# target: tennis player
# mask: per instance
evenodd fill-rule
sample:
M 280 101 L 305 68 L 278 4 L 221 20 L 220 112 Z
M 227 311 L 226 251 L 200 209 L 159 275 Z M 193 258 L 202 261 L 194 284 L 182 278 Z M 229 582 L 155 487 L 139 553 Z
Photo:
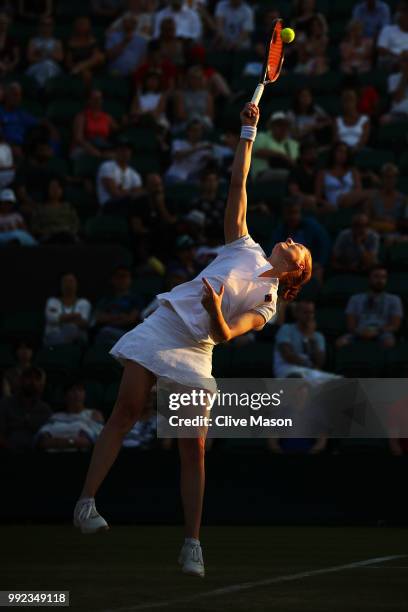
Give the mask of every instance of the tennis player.
M 260 246 L 249 236 L 246 221 L 247 198 L 246 184 L 259 115 L 259 107 L 249 102 L 241 113 L 242 129 L 234 160 L 224 222 L 225 244 L 216 258 L 194 279 L 157 296 L 160 306 L 142 323 L 122 337 L 111 350 L 111 354 L 123 363 L 124 370 L 117 400 L 111 415 L 96 443 L 83 490 L 74 510 L 74 523 L 84 534 L 109 529 L 107 522 L 96 511 L 94 497 L 117 456 L 124 436 L 140 417 L 148 400 L 150 390 L 157 377 L 165 377 L 183 385 L 203 388 L 203 380 L 208 380 L 208 388 L 214 390 L 212 375 L 212 352 L 215 344 L 228 341 L 251 330 L 260 330 L 276 311 L 278 284 L 282 300 L 293 300 L 300 289 L 310 278 L 312 269 L 311 253 L 302 245 L 289 239 L 276 245 L 268 258 Z M 199 538 L 204 488 L 204 438 L 191 439 L 178 439 L 181 467 L 181 491 L 185 520 L 185 540 L 179 558 L 183 573 L 204 577 L 204 565 Z

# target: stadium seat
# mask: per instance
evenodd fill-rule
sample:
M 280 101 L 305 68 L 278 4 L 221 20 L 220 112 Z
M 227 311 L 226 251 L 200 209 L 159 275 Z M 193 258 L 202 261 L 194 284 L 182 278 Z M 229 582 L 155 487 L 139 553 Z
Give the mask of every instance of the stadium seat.
M 274 216 L 264 214 L 255 212 L 250 212 L 247 216 L 247 220 L 249 232 L 255 240 L 261 243 L 264 248 L 269 247 L 271 243 L 271 238 L 273 231 L 276 226 L 276 220 Z
M 375 88 L 380 94 L 387 94 L 387 83 L 388 75 L 386 70 L 380 70 L 376 69 L 368 72 L 363 73 L 359 75 L 359 81 L 361 85 L 366 86 L 371 86 Z
M 132 285 L 132 292 L 137 295 L 141 297 L 147 305 L 156 295 L 164 290 L 163 283 L 163 278 L 160 276 L 143 276 L 136 278 Z
M 47 81 L 45 89 L 48 99 L 52 100 L 65 97 L 69 99 L 84 99 L 86 94 L 85 86 L 83 81 L 80 77 L 67 75 L 63 75 L 54 78 Z
M 6 345 L 0 345 L 0 370 L 3 370 L 14 365 L 15 365 L 16 360 L 12 350 L 10 346 Z
M 80 346 L 71 344 L 48 347 L 44 347 L 39 350 L 35 358 L 35 364 L 45 370 L 49 379 L 53 382 L 64 382 L 71 376 L 76 376 L 79 369 L 83 350 Z
M 312 277 L 310 281 L 305 285 L 302 288 L 299 294 L 298 299 L 302 300 L 311 301 L 316 301 L 320 294 L 321 289 L 321 285 L 315 277 Z
M 332 340 L 338 337 L 346 331 L 346 322 L 344 310 L 336 308 L 318 308 L 316 313 L 317 327 L 318 331 L 322 332 L 328 340 Z
M 391 349 L 387 350 L 385 354 L 386 364 L 386 375 L 390 377 L 396 378 L 401 377 L 407 377 L 408 373 L 408 342 L 401 342 Z
M 78 178 L 90 178 L 94 179 L 101 161 L 99 158 L 87 155 L 83 155 L 74 160 L 73 164 L 74 176 Z
M 118 395 L 119 387 L 119 382 L 113 382 L 106 387 L 104 391 L 102 403 L 100 408 L 107 419 L 109 417 L 115 404 Z
M 100 382 L 87 380 L 85 383 L 85 388 L 86 394 L 85 403 L 88 408 L 96 409 L 102 411 L 103 404 L 104 390 L 104 386 Z
M 74 206 L 82 222 L 93 215 L 95 215 L 98 210 L 98 206 L 94 195 L 90 193 L 80 185 L 68 184 L 64 190 L 65 200 Z
M 398 121 L 387 125 L 380 126 L 377 131 L 376 140 L 381 147 L 393 149 L 395 147 L 401 147 L 407 144 L 408 125 L 408 121 L 402 122 Z
M 308 84 L 311 89 L 316 95 L 321 94 L 331 94 L 335 91 L 339 89 L 341 83 L 342 75 L 337 72 L 331 71 L 319 76 L 309 77 Z
M 285 181 L 275 181 L 273 182 L 259 181 L 253 183 L 248 190 L 248 197 L 250 204 L 255 204 L 260 202 L 264 202 L 272 206 L 275 213 L 279 210 L 280 201 L 287 195 L 287 187 Z
M 345 274 L 343 275 L 336 275 L 326 280 L 322 288 L 319 298 L 322 304 L 337 306 L 341 305 L 345 306 L 350 296 L 367 290 L 367 278 L 359 276 Z
M 187 182 L 180 183 L 176 183 L 165 186 L 166 198 L 174 204 L 176 208 L 182 212 L 189 212 L 192 208 L 194 199 L 199 196 L 199 191 L 196 184 Z
M 111 215 L 98 215 L 87 220 L 85 227 L 85 231 L 88 241 L 99 243 L 110 243 L 129 244 L 129 230 L 127 220 L 123 217 Z
M 156 135 L 156 130 L 153 128 L 131 127 L 126 130 L 126 137 L 132 144 L 134 153 L 137 154 L 143 152 L 157 153 L 158 149 L 158 145 Z
M 227 53 L 214 50 L 214 51 L 206 50 L 206 64 L 221 73 L 229 79 L 233 66 L 233 61 L 234 53 Z
M 128 103 L 130 96 L 130 84 L 126 79 L 107 75 L 102 76 L 98 76 L 93 79 L 93 87 L 101 91 L 105 98 L 116 98 Z
M 337 373 L 349 377 L 370 377 L 381 376 L 385 368 L 385 351 L 379 349 L 379 346 L 374 342 L 355 342 L 350 345 L 336 350 L 335 357 L 335 367 Z
M 331 0 L 327 5 L 328 9 L 328 13 L 330 17 L 330 33 L 332 24 L 331 20 L 334 19 L 341 18 L 349 20 L 351 17 L 352 11 L 356 3 L 356 0 Z
M 356 211 L 351 208 L 340 208 L 334 212 L 326 214 L 322 219 L 322 222 L 327 230 L 335 237 L 342 230 L 351 226 L 352 218 Z
M 389 247 L 387 252 L 389 264 L 393 270 L 397 269 L 408 269 L 408 243 L 403 242 L 401 243 L 397 243 Z
M 394 162 L 394 156 L 393 152 L 388 150 L 372 149 L 365 149 L 358 152 L 355 157 L 355 162 L 356 166 L 363 170 L 368 169 L 377 171 L 381 169 L 382 165 L 389 162 Z
M 272 365 L 273 363 L 273 345 L 268 342 L 257 342 L 257 341 L 246 345 L 242 348 L 233 347 L 232 358 L 232 369 L 234 377 L 244 377 L 251 378 L 272 377 L 273 373 Z
M 406 152 L 399 158 L 398 162 L 399 168 L 402 175 L 408 177 L 408 153 Z
M 341 112 L 341 100 L 339 95 L 331 94 L 324 95 L 316 96 L 315 101 L 318 105 L 322 107 L 328 114 L 332 116 L 338 116 Z
M 105 112 L 109 114 L 115 119 L 119 122 L 122 120 L 128 109 L 127 107 L 128 105 L 120 99 L 105 99 L 103 104 L 103 108 Z
M 69 121 L 73 119 L 75 115 L 83 109 L 83 103 L 78 100 L 72 100 L 64 98 L 57 99 L 53 99 L 50 103 L 47 108 L 46 115 L 49 120 L 55 123 L 63 123 Z
M 111 382 L 119 379 L 121 371 L 121 367 L 118 363 L 109 353 L 111 345 L 96 345 L 86 350 L 82 363 L 82 371 L 85 377 L 103 383 Z
M 398 187 L 403 194 L 408 195 L 408 177 L 400 177 L 399 181 L 398 182 Z
M 34 341 L 39 340 L 42 335 L 43 329 L 43 313 L 36 311 L 34 312 L 30 311 L 28 312 L 14 312 L 4 316 L 0 326 L 0 338 L 8 340 L 21 339 L 33 340 Z
M 388 278 L 387 291 L 397 294 L 403 299 L 408 299 L 408 273 L 398 272 L 391 272 Z
M 131 160 L 131 166 L 137 171 L 144 176 L 150 173 L 157 173 L 161 171 L 161 164 L 160 159 L 158 155 L 153 153 L 149 153 L 141 153 L 137 156 Z

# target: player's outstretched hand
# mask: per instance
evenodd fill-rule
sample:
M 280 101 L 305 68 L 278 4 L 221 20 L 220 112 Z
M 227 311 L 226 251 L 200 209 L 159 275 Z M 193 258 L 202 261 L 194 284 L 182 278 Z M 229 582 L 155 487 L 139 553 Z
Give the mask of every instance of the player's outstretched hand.
M 245 104 L 245 108 L 241 111 L 240 116 L 242 125 L 246 125 L 256 127 L 259 119 L 259 107 L 251 102 Z

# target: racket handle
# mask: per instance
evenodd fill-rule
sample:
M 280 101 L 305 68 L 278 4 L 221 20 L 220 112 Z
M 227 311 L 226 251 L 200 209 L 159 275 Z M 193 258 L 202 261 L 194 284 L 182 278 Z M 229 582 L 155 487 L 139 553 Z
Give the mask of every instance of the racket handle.
M 259 83 L 255 91 L 251 101 L 254 104 L 258 106 L 260 99 L 262 96 L 264 89 L 264 85 L 261 83 Z

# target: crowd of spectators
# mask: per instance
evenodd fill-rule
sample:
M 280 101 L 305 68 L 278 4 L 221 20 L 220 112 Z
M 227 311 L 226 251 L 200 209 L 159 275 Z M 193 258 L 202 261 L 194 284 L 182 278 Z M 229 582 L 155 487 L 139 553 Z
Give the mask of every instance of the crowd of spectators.
M 283 305 L 270 327 L 270 371 L 277 376 L 303 376 L 310 384 L 339 375 L 330 353 L 362 342 L 391 351 L 404 339 L 404 305 L 394 282 L 387 293 L 387 278 L 393 273 L 394 251 L 408 245 L 408 159 L 404 154 L 408 140 L 408 3 L 376 0 L 347 1 L 344 10 L 323 0 L 272 1 L 268 3 L 236 0 L 93 0 L 86 5 L 62 0 L 0 2 L 0 248 L 81 245 L 94 242 L 92 221 L 123 222 L 125 246 L 131 251 L 133 265 L 121 265 L 111 271 L 111 293 L 91 304 L 70 269 L 61 274 L 59 292 L 49 296 L 44 307 L 43 346 L 107 347 L 154 310 L 158 303 L 134 290 L 137 277 L 156 278 L 167 288 L 192 278 L 216 255 L 223 242 L 223 211 L 232 158 L 239 136 L 239 109 L 250 97 L 257 82 L 270 25 L 277 16 L 296 29 L 296 41 L 288 47 L 280 81 L 265 91 L 249 180 L 248 218 L 250 231 L 267 251 L 275 242 L 290 237 L 308 246 L 314 260 L 313 289 L 292 307 Z M 18 419 L 27 424 L 33 436 L 7 443 L 18 447 L 33 444 L 42 449 L 89 448 L 104 416 L 86 407 L 83 382 L 78 379 L 66 388 L 54 415 L 42 400 L 47 374 L 33 362 L 33 347 L 29 338 L 19 339 L 13 367 L 4 372 L 0 405 L 0 444 L 5 443 L 5 431 L 19 431 Z M 348 294 L 343 323 L 329 339 L 316 327 L 319 320 L 319 297 L 325 290 L 325 281 L 337 275 L 349 275 L 367 280 L 367 293 Z M 323 439 L 310 446 L 315 453 L 325 449 Z M 140 428 L 148 437 L 152 426 L 148 418 Z M 257 334 L 248 334 L 246 342 L 257 343 Z

